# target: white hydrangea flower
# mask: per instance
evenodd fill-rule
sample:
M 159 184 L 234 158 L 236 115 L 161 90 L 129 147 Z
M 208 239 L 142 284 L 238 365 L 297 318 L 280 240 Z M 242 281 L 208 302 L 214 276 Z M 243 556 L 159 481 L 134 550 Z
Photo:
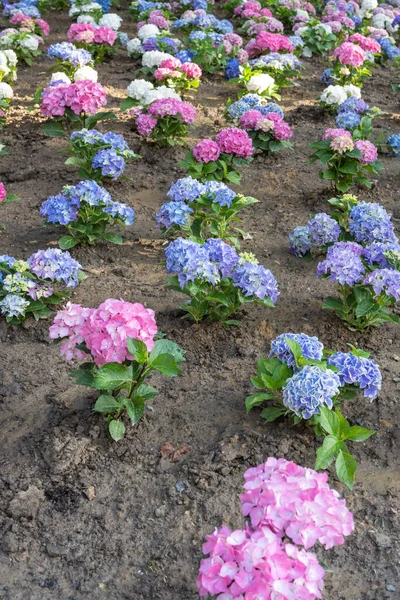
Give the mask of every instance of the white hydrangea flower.
M 126 48 L 129 56 L 134 55 L 140 52 L 141 50 L 141 42 L 138 38 L 134 38 L 128 41 Z
M 312 56 L 312 52 L 310 48 L 306 46 L 302 49 L 302 56 L 304 56 L 306 58 L 311 58 Z
M 118 31 L 120 29 L 122 22 L 122 18 L 118 15 L 114 13 L 109 13 L 104 15 L 103 15 L 99 21 L 99 25 L 108 27 L 114 30 L 114 31 Z
M 347 84 L 343 86 L 343 88 L 348 98 L 349 97 L 353 97 L 357 99 L 361 99 L 361 88 L 357 86 L 351 84 Z
M 305 26 L 298 28 L 294 34 L 301 37 L 308 31 L 309 27 Z
M 171 54 L 163 52 L 157 51 L 150 51 L 144 53 L 142 57 L 142 66 L 150 68 L 157 67 L 165 60 L 169 58 L 174 58 Z
M 93 17 L 92 17 L 89 15 L 79 15 L 77 19 L 77 23 L 79 24 L 83 23 L 88 24 L 95 26 L 97 26 L 96 22 Z
M 12 43 L 13 43 L 11 38 L 10 35 L 2 35 L 4 36 L 0 36 L 0 47 L 5 48 L 10 48 L 11 45 L 12 47 Z
M 323 23 L 318 23 L 320 24 L 316 25 L 314 29 L 319 30 L 317 29 L 321 29 L 328 35 L 332 33 L 332 29 L 330 25 Z
M 18 59 L 16 53 L 11 49 L 7 49 L 3 51 L 6 56 L 10 65 L 12 66 L 16 66 L 18 61 Z
M 362 4 L 361 5 L 361 10 L 365 10 L 364 11 L 368 10 L 372 10 L 376 8 L 377 8 L 378 4 L 377 0 L 363 0 Z
M 20 45 L 25 48 L 26 48 L 31 51 L 35 51 L 37 50 L 39 45 L 39 41 L 37 37 L 32 35 L 28 35 L 20 40 Z
M 0 51 L 0 68 L 8 68 L 8 61 L 5 51 Z
M 162 99 L 169 98 L 173 98 L 181 100 L 181 97 L 173 89 L 166 86 L 160 86 L 160 87 L 147 91 L 144 95 L 142 100 L 142 104 L 146 106 L 152 103 L 157 100 Z
M 138 32 L 138 36 L 141 41 L 145 40 L 152 37 L 156 37 L 160 32 L 159 28 L 155 25 L 150 24 L 146 24 L 141 27 Z
M 348 96 L 344 87 L 339 85 L 331 85 L 325 88 L 320 97 L 321 101 L 329 105 L 336 105 L 334 104 L 340 105 L 346 100 Z
M 98 78 L 98 74 L 96 70 L 89 66 L 85 66 L 78 68 L 74 75 L 74 82 L 84 80 L 88 81 L 97 82 Z
M 297 9 L 296 12 L 296 16 L 306 17 L 308 21 L 310 18 L 310 16 L 308 12 L 304 10 L 300 9 Z
M 275 83 L 274 78 L 267 74 L 258 74 L 252 76 L 246 84 L 246 87 L 249 92 L 258 93 L 260 94 L 264 92 L 272 89 Z
M 127 95 L 131 98 L 140 101 L 144 98 L 144 96 L 148 91 L 153 89 L 154 87 L 152 83 L 141 79 L 136 79 L 131 82 L 127 88 Z
M 71 81 L 67 75 L 63 72 L 56 72 L 52 74 L 51 78 L 50 83 L 53 83 L 57 81 L 62 81 L 67 84 L 69 84 L 72 82 Z
M 4 82 L 0 82 L 0 99 L 12 99 L 14 94 L 12 89 L 10 85 Z

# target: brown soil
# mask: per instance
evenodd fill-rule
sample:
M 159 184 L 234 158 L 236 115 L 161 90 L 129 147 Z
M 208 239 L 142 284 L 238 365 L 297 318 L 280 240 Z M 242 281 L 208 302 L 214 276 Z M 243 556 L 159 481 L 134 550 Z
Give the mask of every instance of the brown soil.
M 324 598 L 332 600 L 376 600 L 400 598 L 398 501 L 400 485 L 398 442 L 400 433 L 397 404 L 400 381 L 400 332 L 393 324 L 364 336 L 348 332 L 334 316 L 321 309 L 322 298 L 335 290 L 333 285 L 315 278 L 315 263 L 301 261 L 289 255 L 287 235 L 296 224 L 304 224 L 311 212 L 327 210 L 330 193 L 318 177 L 318 167 L 307 165 L 308 145 L 333 121 L 318 110 L 315 99 L 322 89 L 319 79 L 324 63 L 317 59 L 309 62 L 300 85 L 284 92 L 282 105 L 294 132 L 295 152 L 283 152 L 275 158 L 257 157 L 243 173 L 243 192 L 256 196 L 261 202 L 245 212 L 244 227 L 253 235 L 243 248 L 255 252 L 261 263 L 271 268 L 282 290 L 275 310 L 246 306 L 242 328 L 224 328 L 214 323 L 193 324 L 180 318 L 181 295 L 166 291 L 162 241 L 153 218 L 171 183 L 183 174 L 176 162 L 184 156 L 184 149 L 158 150 L 139 141 L 126 114 L 120 115 L 118 107 L 135 67 L 121 50 L 111 61 L 100 66 L 100 80 L 107 90 L 110 105 L 120 118 L 108 128 L 121 133 L 144 159 L 131 164 L 127 172 L 133 179 L 108 185 L 114 199 L 133 205 L 137 216 L 135 225 L 124 233 L 126 242 L 121 248 L 106 244 L 71 251 L 90 276 L 76 291 L 73 301 L 92 307 L 111 296 L 141 302 L 156 310 L 159 328 L 188 352 L 183 376 L 173 380 L 155 376 L 154 384 L 162 391 L 142 421 L 120 443 L 110 441 L 102 418 L 92 413 L 93 393 L 73 384 L 68 375 L 71 367 L 47 341 L 48 321 L 28 322 L 19 328 L 0 323 L 2 437 L 0 486 L 1 528 L 0 598 L 11 600 L 157 600 L 194 600 L 198 597 L 195 584 L 203 536 L 224 522 L 234 527 L 241 524 L 239 497 L 244 470 L 274 454 L 312 467 L 317 444 L 310 430 L 281 423 L 263 426 L 256 410 L 246 417 L 243 400 L 251 391 L 250 379 L 258 357 L 266 354 L 271 337 L 286 331 L 301 331 L 318 336 L 328 348 L 344 350 L 349 341 L 373 352 L 382 369 L 384 380 L 380 399 L 370 403 L 361 398 L 345 409 L 352 422 L 376 429 L 378 434 L 365 443 L 352 445 L 360 467 L 353 492 L 349 492 L 332 475 L 331 482 L 344 495 L 355 516 L 356 530 L 343 547 L 318 554 L 329 567 Z M 38 249 L 54 245 L 62 233 L 59 227 L 44 228 L 39 212 L 40 203 L 67 183 L 78 182 L 73 168 L 64 166 L 63 141 L 46 138 L 40 131 L 43 118 L 27 110 L 36 87 L 46 83 L 49 60 L 43 55 L 32 68 L 21 68 L 10 120 L 2 135 L 10 153 L 0 161 L 0 175 L 10 192 L 20 195 L 20 201 L 2 208 L 1 220 L 4 224 L 0 252 L 25 258 Z M 236 91 L 219 77 L 205 78 L 193 100 L 199 114 L 193 140 L 215 132 L 223 125 L 222 106 Z M 389 86 L 396 76 L 391 68 L 379 68 L 365 88 L 364 98 L 388 112 L 377 124 L 378 131 L 397 132 L 399 120 L 398 98 Z M 399 231 L 399 162 L 383 157 L 384 171 L 372 192 L 359 192 L 363 199 L 381 202 L 391 213 Z M 66 15 L 52 14 L 50 43 L 65 40 L 70 20 Z M 191 448 L 175 464 L 160 456 L 160 448 L 166 442 Z M 133 34 L 134 26 L 125 9 L 120 10 L 126 30 Z

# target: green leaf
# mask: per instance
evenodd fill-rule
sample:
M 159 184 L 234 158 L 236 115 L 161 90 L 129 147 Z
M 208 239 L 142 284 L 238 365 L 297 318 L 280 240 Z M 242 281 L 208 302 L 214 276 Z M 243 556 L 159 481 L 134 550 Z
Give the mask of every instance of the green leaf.
M 330 409 L 326 407 L 320 407 L 320 413 L 319 422 L 322 428 L 330 434 L 335 435 L 333 436 L 338 436 L 340 428 L 340 422 L 339 418 L 335 412 Z
M 335 466 L 337 475 L 340 481 L 341 481 L 351 489 L 353 488 L 354 482 L 354 478 L 358 465 L 357 461 L 348 453 L 340 450 L 336 460 Z
M 114 412 L 120 409 L 121 406 L 116 400 L 113 396 L 102 394 L 97 400 L 93 408 L 93 411 L 106 414 Z
M 124 437 L 125 433 L 125 426 L 123 422 L 121 421 L 116 420 L 112 420 L 109 424 L 109 432 L 112 438 L 116 441 L 118 441 Z
M 165 375 L 170 377 L 180 375 L 181 371 L 178 367 L 174 357 L 166 353 L 162 353 L 164 354 L 159 354 L 156 358 L 149 363 L 149 367 L 160 372 Z
M 373 298 L 370 296 L 357 303 L 356 309 L 355 314 L 356 312 L 356 317 L 359 318 L 365 315 L 373 308 L 374 304 Z
M 134 107 L 136 104 L 135 100 L 134 100 L 131 98 L 127 98 L 123 100 L 122 100 L 120 104 L 120 109 L 121 111 L 125 111 Z
M 210 301 L 214 301 L 224 305 L 224 306 L 229 307 L 229 303 L 224 293 L 216 290 L 214 291 L 211 294 L 206 296 L 205 299 Z
M 118 245 L 123 244 L 123 238 L 119 235 L 111 232 L 107 232 L 102 234 L 102 239 Z
M 137 387 L 132 397 L 133 398 L 142 398 L 146 401 L 153 399 L 158 393 L 158 390 L 152 386 L 145 384 L 141 384 L 141 385 Z
M 74 378 L 77 385 L 81 385 L 89 387 L 93 387 L 94 375 L 92 371 L 94 367 L 93 368 L 93 363 L 86 363 L 80 366 L 80 368 L 69 373 L 70 376 Z
M 145 400 L 142 398 L 136 398 L 136 401 L 128 400 L 125 404 L 128 416 L 131 421 L 131 424 L 134 425 L 143 417 L 145 410 Z
M 83 159 L 78 157 L 72 156 L 73 157 L 69 157 L 65 162 L 66 165 L 72 165 L 82 167 L 86 167 L 87 163 L 87 161 Z
M 291 338 L 285 338 L 285 341 L 288 345 L 292 351 L 293 354 L 297 365 L 300 360 L 301 360 L 302 356 L 302 352 L 300 344 L 298 342 Z
M 179 365 L 185 360 L 184 356 L 185 352 L 179 345 L 172 341 L 165 339 L 161 339 L 156 341 L 154 346 L 150 354 L 150 362 L 154 360 L 157 357 L 162 354 L 168 354 L 172 355 L 175 360 L 176 364 Z
M 349 429 L 349 431 L 346 436 L 346 440 L 357 441 L 355 442 L 363 441 L 367 439 L 376 433 L 377 432 L 373 430 L 369 430 L 359 426 L 354 426 Z
M 273 397 L 271 394 L 265 393 L 256 393 L 247 397 L 245 401 L 246 411 L 246 413 L 249 413 L 254 407 L 258 406 L 263 403 L 263 402 L 272 398 Z
M 58 244 L 62 250 L 66 250 L 71 248 L 78 244 L 78 242 L 74 237 L 66 235 L 67 236 L 62 236 L 59 240 Z
M 42 133 L 50 137 L 55 137 L 59 138 L 64 136 L 64 129 L 61 123 L 60 123 L 56 121 L 47 121 L 41 128 Z
M 332 297 L 326 297 L 323 302 L 322 307 L 323 308 L 338 311 L 336 310 L 341 310 L 343 307 L 342 301 L 339 299 Z
M 354 162 L 348 162 L 350 163 L 346 163 L 339 167 L 339 169 L 340 173 L 356 175 L 358 171 L 358 165 Z
M 100 368 L 94 376 L 93 386 L 98 389 L 106 389 L 110 390 L 115 389 L 131 381 L 131 372 L 129 368 L 121 364 L 114 362 L 110 362 Z
M 271 422 L 275 420 L 281 416 L 285 412 L 285 408 L 279 407 L 269 406 L 262 410 L 260 415 L 264 420 L 266 423 Z
M 129 353 L 133 355 L 136 362 L 143 364 L 148 361 L 149 357 L 148 351 L 146 346 L 144 342 L 140 340 L 132 338 L 128 336 L 127 339 L 127 346 Z
M 334 458 L 344 445 L 343 441 L 339 440 L 334 436 L 328 435 L 324 440 L 322 446 L 318 448 L 316 454 L 315 469 L 317 470 L 326 469 L 332 462 Z

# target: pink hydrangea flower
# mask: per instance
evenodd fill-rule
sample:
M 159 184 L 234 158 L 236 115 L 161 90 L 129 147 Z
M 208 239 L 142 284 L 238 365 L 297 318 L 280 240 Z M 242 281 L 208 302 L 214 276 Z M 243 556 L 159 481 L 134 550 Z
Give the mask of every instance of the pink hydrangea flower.
M 344 538 L 354 530 L 353 514 L 347 509 L 345 500 L 340 498 L 336 491 L 329 488 L 327 472 L 318 472 L 297 465 L 284 459 L 277 459 L 270 457 L 265 463 L 245 471 L 245 492 L 241 497 L 244 517 L 249 515 L 253 529 L 268 526 L 280 537 L 288 536 L 296 544 L 303 545 L 306 549 L 310 548 L 318 541 L 327 549 L 344 542 Z
M 28 15 L 21 13 L 15 13 L 10 19 L 10 24 L 15 25 L 19 25 L 19 26 L 28 30 L 32 31 L 35 27 L 33 18 Z
M 334 50 L 333 55 L 339 60 L 341 64 L 352 67 L 357 68 L 363 65 L 367 57 L 365 51 L 359 46 L 351 42 L 344 42 Z
M 193 124 L 196 117 L 196 110 L 193 106 L 186 102 L 184 102 L 175 98 L 163 98 L 153 102 L 147 109 L 148 114 L 159 117 L 163 117 L 171 115 L 176 116 L 181 120 L 187 124 Z
M 322 137 L 322 140 L 330 139 L 334 139 L 337 137 L 342 136 L 346 136 L 350 138 L 352 137 L 350 132 L 344 129 L 340 128 L 328 128 L 324 133 Z
M 169 77 L 172 77 L 174 73 L 177 73 L 175 71 L 168 68 L 163 68 L 159 67 L 153 74 L 153 76 L 156 80 L 160 81 Z
M 140 114 L 136 120 L 136 126 L 139 134 L 146 137 L 149 136 L 157 124 L 157 120 L 158 119 L 146 114 Z
M 219 531 L 215 530 L 213 534 L 206 537 L 207 541 L 203 546 L 203 553 L 210 556 L 201 561 L 197 583 L 200 597 L 210 594 L 221 600 L 256 600 L 276 598 L 291 600 L 313 600 L 322 598 L 324 570 L 320 565 L 315 554 L 283 542 L 268 527 L 258 531 L 248 529 L 232 531 L 224 525 Z
M 7 194 L 6 189 L 3 183 L 1 181 L 0 183 L 0 202 L 4 201 L 6 198 Z
M 52 117 L 63 116 L 65 112 L 66 102 L 66 91 L 70 84 L 60 83 L 60 84 L 47 87 L 43 93 L 40 109 L 43 116 Z
M 240 117 L 239 123 L 240 127 L 246 130 L 252 130 L 256 129 L 258 123 L 263 117 L 262 113 L 254 109 L 255 110 L 250 110 Z
M 115 42 L 117 35 L 114 30 L 110 28 L 105 26 L 101 26 L 95 30 L 94 41 L 97 43 L 109 46 L 113 46 Z
M 361 162 L 364 164 L 368 164 L 373 162 L 377 159 L 378 155 L 378 151 L 374 144 L 367 140 L 357 140 L 354 145 L 356 149 L 360 151 L 362 155 Z
M 267 51 L 274 52 L 284 51 L 287 52 L 293 52 L 294 47 L 288 38 L 281 34 L 262 31 L 256 36 L 255 40 L 251 40 L 245 49 L 246 49 L 250 56 L 261 54 Z
M 114 299 L 108 299 L 96 308 L 84 308 L 79 305 L 68 303 L 65 309 L 57 313 L 49 332 L 50 339 L 64 338 L 60 345 L 60 352 L 70 361 L 73 357 L 86 358 L 86 354 L 75 347 L 84 342 L 91 353 L 95 364 L 101 366 L 109 362 L 116 362 L 121 363 L 128 359 L 133 361 L 134 357 L 128 352 L 126 342 L 128 336 L 143 341 L 150 352 L 154 345 L 154 337 L 157 332 L 157 328 L 153 309 L 147 309 L 140 303 L 132 303 Z
M 216 137 L 216 141 L 222 153 L 232 154 L 238 157 L 244 158 L 248 158 L 252 155 L 253 149 L 252 141 L 246 131 L 234 127 L 223 129 Z
M 49 35 L 50 31 L 50 27 L 48 23 L 42 19 L 35 19 L 35 23 L 36 23 L 43 34 L 43 35 L 47 37 Z
M 199 142 L 193 149 L 193 156 L 197 162 L 201 162 L 208 163 L 212 161 L 215 161 L 219 158 L 221 151 L 218 144 L 211 139 L 207 138 Z
M 179 69 L 183 66 L 180 60 L 176 58 L 172 57 L 171 57 L 162 61 L 159 67 L 162 68 L 174 70 L 175 69 Z
M 101 84 L 86 80 L 81 80 L 67 86 L 65 93 L 66 105 L 70 107 L 75 114 L 80 114 L 82 111 L 89 115 L 94 115 L 99 109 L 107 104 L 106 93 Z
M 243 65 L 248 62 L 249 58 L 249 56 L 246 50 L 242 49 L 240 49 L 237 54 L 237 58 L 239 62 L 240 65 Z
M 67 33 L 68 39 L 71 42 L 78 42 L 93 43 L 95 39 L 95 28 L 93 25 L 85 23 L 77 24 L 79 23 L 73 23 L 70 27 Z
M 232 32 L 224 35 L 224 39 L 230 42 L 231 45 L 240 48 L 243 46 L 243 41 L 242 37 L 237 34 Z
M 181 71 L 184 72 L 189 79 L 197 79 L 201 77 L 202 75 L 202 71 L 201 67 L 194 63 L 191 63 L 187 62 L 189 63 L 184 63 L 181 68 Z
M 153 11 L 149 16 L 148 20 L 148 24 L 152 24 L 157 26 L 160 30 L 164 30 L 162 29 L 168 30 L 171 24 L 171 21 L 167 20 L 163 15 L 153 14 L 157 11 Z
M 374 39 L 366 37 L 359 33 L 355 33 L 350 36 L 347 41 L 357 44 L 365 51 L 369 51 L 376 54 L 381 52 L 381 47 L 379 43 Z

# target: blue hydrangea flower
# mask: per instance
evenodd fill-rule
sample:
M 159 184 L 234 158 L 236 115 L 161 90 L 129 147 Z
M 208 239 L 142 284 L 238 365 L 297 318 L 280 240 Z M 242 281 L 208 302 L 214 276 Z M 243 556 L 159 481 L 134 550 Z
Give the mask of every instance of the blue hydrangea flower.
M 93 58 L 90 52 L 86 50 L 76 48 L 73 43 L 65 42 L 53 44 L 49 47 L 47 54 L 48 58 L 54 58 L 58 59 L 62 61 L 70 62 L 73 66 L 77 67 L 81 67 L 93 62 Z
M 10 268 L 16 261 L 16 259 L 14 257 L 7 255 L 1 255 L 0 258 L 0 263 L 6 263 Z
M 172 184 L 167 194 L 168 198 L 174 201 L 190 202 L 194 200 L 203 194 L 204 194 L 206 189 L 204 184 L 193 178 L 190 176 L 178 179 L 175 183 Z
M 16 317 L 25 316 L 26 309 L 30 306 L 30 302 L 26 300 L 22 297 L 15 294 L 8 294 L 0 301 L 0 310 L 2 314 L 8 317 Z
M 218 21 L 218 20 L 214 15 L 208 14 L 201 14 L 196 16 L 193 20 L 193 22 L 194 26 L 205 29 L 207 29 L 216 25 Z
M 86 129 L 81 129 L 83 130 L 76 131 L 71 134 L 70 139 L 71 141 L 76 140 L 80 140 L 88 144 L 92 145 L 98 143 L 102 143 L 103 139 L 103 134 L 95 129 L 90 130 Z
M 400 56 L 400 49 L 396 46 L 390 43 L 390 40 L 386 37 L 384 38 L 378 38 L 377 40 L 379 44 L 380 44 L 384 54 L 386 54 L 387 58 L 390 60 L 394 60 Z
M 221 19 L 223 20 L 216 20 L 218 21 L 214 24 L 214 28 L 220 33 L 225 35 L 229 33 L 232 33 L 234 29 L 232 23 L 226 19 Z
M 174 225 L 182 226 L 188 223 L 190 215 L 194 211 L 184 202 L 180 201 L 176 202 L 172 201 L 163 205 L 156 215 L 156 219 L 159 226 L 166 228 L 168 228 Z
M 189 38 L 190 41 L 204 41 L 208 37 L 206 32 L 200 31 L 194 31 L 190 33 Z M 176 23 L 175 21 L 175 25 L 176 27 Z
M 376 295 L 384 293 L 388 296 L 392 296 L 397 302 L 400 298 L 400 272 L 393 269 L 378 269 L 367 275 L 363 282 L 366 285 L 371 285 Z
M 389 252 L 393 252 L 400 253 L 400 245 L 397 241 L 395 242 L 382 243 L 380 242 L 374 242 L 364 248 L 363 253 L 364 258 L 368 265 L 377 265 L 382 268 L 393 268 L 389 262 L 385 253 Z
M 71 203 L 79 207 L 83 201 L 92 206 L 96 206 L 104 204 L 110 204 L 112 201 L 109 192 L 94 181 L 90 180 L 80 181 L 76 186 L 66 186 L 63 191 L 65 191 L 69 196 Z
M 125 204 L 116 202 L 112 202 L 105 206 L 103 210 L 113 218 L 118 219 L 123 222 L 124 225 L 129 226 L 133 225 L 135 217 L 134 209 Z
M 228 112 L 232 119 L 238 119 L 244 114 L 250 110 L 251 110 L 251 108 L 247 103 L 242 100 L 240 100 L 231 104 L 228 108 Z
M 312 246 L 308 228 L 308 226 L 297 226 L 289 236 L 290 250 L 293 255 L 300 258 L 304 256 L 311 250 Z
M 284 113 L 280 106 L 277 104 L 273 102 L 269 102 L 263 106 L 258 106 L 257 109 L 261 114 L 265 116 L 269 114 L 270 113 L 275 113 L 279 115 L 282 119 L 284 117 Z
M 337 222 L 331 217 L 325 213 L 318 213 L 307 223 L 308 232 L 312 245 L 319 247 L 336 242 L 339 237 L 341 229 Z
M 395 157 L 399 157 L 400 155 L 400 134 L 393 134 L 388 137 L 387 142 L 387 143 L 390 148 L 392 153 Z
M 122 135 L 111 132 L 108 132 L 102 135 L 103 143 L 109 144 L 112 148 L 121 152 L 125 151 L 130 149 L 128 144 Z
M 173 38 L 169 37 L 163 37 L 157 39 L 157 48 L 159 49 L 163 48 L 162 49 L 167 52 L 175 55 L 178 51 L 179 50 L 179 46 L 178 41 Z
M 250 94 L 246 94 L 240 99 L 244 102 L 251 108 L 255 108 L 259 105 L 260 101 L 260 96 L 256 95 L 258 94 L 254 94 L 248 93 Z
M 333 75 L 333 68 L 328 68 L 323 71 L 321 78 L 321 82 L 326 86 L 328 86 L 335 83 L 335 79 Z
M 97 152 L 92 161 L 93 168 L 97 169 L 101 169 L 101 172 L 104 177 L 111 177 L 114 181 L 124 172 L 125 168 L 125 163 L 124 158 L 119 155 L 114 149 L 104 149 Z
M 286 363 L 289 367 L 296 368 L 296 362 L 293 353 L 286 340 L 289 338 L 295 340 L 300 345 L 304 358 L 308 360 L 321 360 L 323 355 L 323 344 L 314 336 L 309 336 L 303 333 L 297 334 L 285 333 L 280 335 L 271 342 L 271 350 L 269 354 L 269 358 L 277 358 L 282 362 Z
M 270 53 L 248 61 L 251 66 L 265 65 L 267 66 L 273 63 L 272 67 L 277 68 L 277 64 L 281 70 L 288 69 L 294 71 L 302 69 L 302 62 L 294 54 L 288 53 L 280 54 L 277 52 L 272 52 Z
M 298 36 L 294 35 L 292 36 L 288 36 L 288 39 L 292 44 L 295 48 L 304 46 L 304 41 L 301 36 Z
M 349 228 L 350 232 L 358 242 L 365 244 L 370 244 L 375 241 L 380 242 L 391 242 L 396 241 L 393 224 L 390 216 L 381 204 L 361 202 L 353 207 L 350 213 Z
M 318 367 L 307 365 L 301 370 L 288 380 L 283 390 L 283 404 L 298 416 L 304 419 L 309 419 L 314 415 L 319 413 L 319 407 L 326 406 L 331 409 L 333 406 L 333 399 L 340 391 L 340 380 L 338 376 L 330 370 L 324 371 Z
M 180 60 L 182 64 L 189 62 L 192 62 L 193 56 L 194 58 L 195 53 L 191 51 L 186 49 L 187 50 L 181 50 L 174 56 Z
M 369 105 L 361 98 L 355 98 L 353 95 L 344 101 L 338 108 L 338 113 L 343 113 L 354 112 L 358 114 L 363 114 L 369 110 Z
M 279 294 L 278 288 L 276 280 L 271 271 L 260 265 L 255 264 L 251 262 L 244 262 L 239 264 L 232 273 L 232 277 L 235 287 L 239 287 L 246 297 L 253 296 L 260 299 L 267 297 L 275 304 Z
M 43 202 L 40 208 L 40 212 L 41 216 L 45 217 L 48 223 L 57 223 L 62 225 L 66 225 L 74 221 L 78 215 L 78 207 L 72 205 L 68 198 L 62 194 L 59 194 L 55 196 L 51 196 Z
M 40 278 L 65 283 L 67 287 L 75 287 L 79 282 L 79 270 L 83 267 L 74 259 L 73 259 L 69 252 L 51 248 L 46 250 L 40 250 L 30 256 L 27 260 L 31 272 Z
M 329 279 L 336 281 L 342 285 L 347 284 L 351 286 L 361 281 L 365 272 L 365 267 L 361 259 L 363 252 L 363 247 L 356 243 L 352 242 L 336 242 L 334 245 L 329 247 L 326 255 L 326 259 L 318 264 L 317 269 L 317 276 L 329 275 Z
M 210 260 L 217 263 L 220 273 L 223 278 L 231 276 L 233 268 L 238 264 L 239 257 L 235 249 L 227 244 L 219 238 L 210 238 L 205 242 L 204 246 L 208 253 Z
M 157 38 L 146 38 L 142 43 L 142 50 L 145 52 L 154 51 L 158 50 Z
M 360 357 L 350 352 L 348 353 L 337 352 L 328 358 L 328 364 L 332 365 L 340 370 L 336 373 L 340 380 L 342 386 L 347 385 L 355 385 L 364 391 L 364 396 L 372 400 L 377 397 L 381 388 L 382 378 L 380 370 L 377 364 L 372 360 L 364 357 Z
M 205 193 L 209 197 L 213 196 L 213 201 L 216 202 L 222 206 L 226 206 L 229 208 L 231 205 L 233 200 L 237 195 L 236 193 L 223 183 L 214 181 L 210 181 L 205 183 Z
M 356 127 L 360 124 L 361 118 L 359 114 L 355 112 L 342 112 L 337 115 L 336 120 L 336 127 L 346 129 L 351 129 Z
M 239 76 L 240 74 L 240 64 L 237 58 L 230 58 L 227 62 L 225 69 L 225 78 L 228 80 L 233 79 Z
M 166 250 L 166 268 L 168 273 L 177 275 L 182 290 L 189 281 L 193 281 L 198 278 L 216 285 L 220 279 L 218 267 L 210 260 L 209 253 L 203 245 L 179 237 L 178 239 L 170 243 Z

